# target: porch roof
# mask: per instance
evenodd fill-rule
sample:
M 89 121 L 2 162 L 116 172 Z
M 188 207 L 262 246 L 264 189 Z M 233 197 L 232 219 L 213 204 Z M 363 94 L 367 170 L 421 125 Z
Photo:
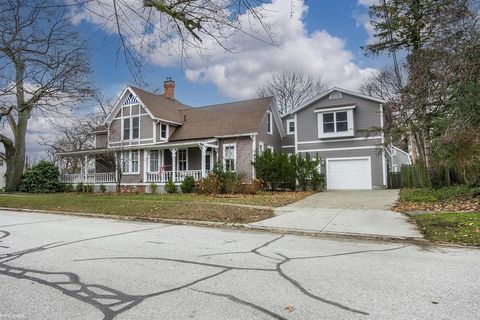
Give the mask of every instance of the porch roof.
M 126 146 L 105 148 L 90 149 L 82 150 L 67 152 L 60 152 L 55 154 L 60 157 L 71 156 L 96 155 L 101 154 L 117 152 L 118 151 L 133 150 L 148 149 L 146 150 L 159 149 L 166 149 L 182 147 L 194 147 L 198 146 L 202 144 L 206 145 L 207 147 L 218 148 L 218 139 L 205 139 L 201 140 L 192 140 L 177 142 L 169 142 L 157 144 Z

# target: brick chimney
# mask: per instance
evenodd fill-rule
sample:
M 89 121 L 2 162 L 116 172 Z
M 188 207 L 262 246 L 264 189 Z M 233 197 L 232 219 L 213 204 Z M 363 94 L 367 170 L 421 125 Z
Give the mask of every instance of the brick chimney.
M 168 78 L 164 81 L 164 95 L 166 98 L 175 99 L 174 92 L 175 85 L 175 81 L 170 77 L 166 77 Z

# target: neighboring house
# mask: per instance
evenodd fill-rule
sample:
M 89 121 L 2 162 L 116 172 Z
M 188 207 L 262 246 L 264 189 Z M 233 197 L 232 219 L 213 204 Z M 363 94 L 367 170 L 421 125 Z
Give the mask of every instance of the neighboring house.
M 248 179 L 256 176 L 252 162 L 256 153 L 269 149 L 276 152 L 293 153 L 323 158 L 319 170 L 326 175 L 327 189 L 376 189 L 387 188 L 387 171 L 398 170 L 408 159 L 399 148 L 383 149 L 383 100 L 338 88 L 333 88 L 302 106 L 280 117 L 272 98 L 263 98 L 195 108 L 185 105 L 174 98 L 174 81 L 168 79 L 164 84 L 165 93 L 161 95 L 153 94 L 131 86 L 125 88 L 102 126 L 95 131 L 96 149 L 56 154 L 61 157 L 82 157 L 83 166 L 80 173 L 61 175 L 61 181 L 68 183 L 86 183 L 114 185 L 121 175 L 121 185 L 148 185 L 153 182 L 161 187 L 170 179 L 179 184 L 187 176 L 193 176 L 196 180 L 206 176 L 216 163 L 220 163 L 225 169 L 245 173 Z M 117 162 L 104 155 L 115 155 Z
M 185 105 L 176 99 L 174 93 L 175 84 L 173 80 L 167 80 L 164 84 L 165 93 L 161 95 L 153 94 L 131 86 L 126 87 L 116 102 L 112 111 L 107 117 L 103 126 L 94 131 L 96 142 L 96 149 L 64 153 L 57 153 L 58 157 L 82 157 L 82 168 L 80 173 L 72 174 L 62 174 L 61 181 L 67 183 L 84 183 L 103 184 L 107 186 L 115 185 L 120 175 L 122 185 L 140 185 L 147 186 L 151 183 L 156 183 L 161 187 L 170 179 L 179 184 L 187 176 L 192 176 L 197 180 L 207 175 L 219 161 L 226 169 L 245 173 L 248 178 L 254 177 L 255 173 L 252 163 L 254 155 L 262 148 L 269 148 L 275 151 L 281 151 L 281 141 L 285 134 L 280 117 L 272 98 L 262 98 L 195 108 Z M 116 156 L 117 161 L 111 159 Z

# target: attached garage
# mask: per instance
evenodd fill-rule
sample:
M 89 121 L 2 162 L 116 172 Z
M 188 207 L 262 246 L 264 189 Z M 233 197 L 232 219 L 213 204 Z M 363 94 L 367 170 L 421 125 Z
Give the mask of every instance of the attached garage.
M 357 157 L 353 158 L 326 158 L 326 167 L 327 189 L 331 190 L 340 189 L 372 189 L 372 174 L 371 157 Z

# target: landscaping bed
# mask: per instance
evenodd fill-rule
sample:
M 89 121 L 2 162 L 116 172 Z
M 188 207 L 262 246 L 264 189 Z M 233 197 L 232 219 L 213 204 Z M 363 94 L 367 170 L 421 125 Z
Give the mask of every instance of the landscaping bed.
M 457 186 L 448 188 L 432 189 L 427 188 L 421 189 L 401 189 L 399 200 L 393 209 L 410 215 L 412 220 L 416 223 L 427 239 L 434 241 L 473 245 L 480 246 L 480 188 L 473 188 L 465 186 Z

